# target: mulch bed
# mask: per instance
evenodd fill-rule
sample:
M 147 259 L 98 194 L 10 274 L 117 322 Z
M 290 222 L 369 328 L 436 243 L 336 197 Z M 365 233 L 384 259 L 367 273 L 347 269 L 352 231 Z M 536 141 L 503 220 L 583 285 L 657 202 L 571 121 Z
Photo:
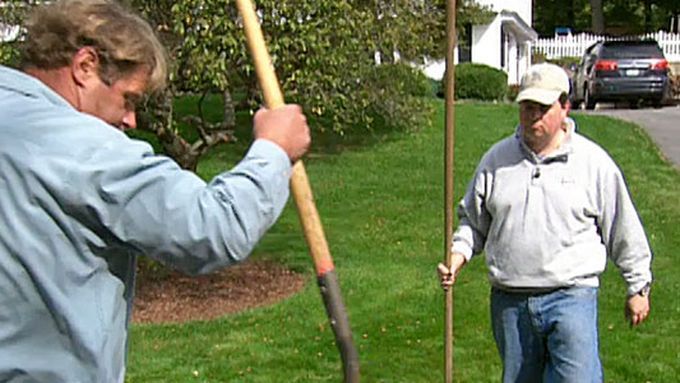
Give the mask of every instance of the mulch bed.
M 175 272 L 169 272 L 161 277 L 140 276 L 137 281 L 136 294 L 132 319 L 133 323 L 181 323 L 189 321 L 211 320 L 221 316 L 246 309 L 275 303 L 301 290 L 305 281 L 305 277 L 273 262 L 255 261 L 248 261 L 205 276 L 191 277 Z

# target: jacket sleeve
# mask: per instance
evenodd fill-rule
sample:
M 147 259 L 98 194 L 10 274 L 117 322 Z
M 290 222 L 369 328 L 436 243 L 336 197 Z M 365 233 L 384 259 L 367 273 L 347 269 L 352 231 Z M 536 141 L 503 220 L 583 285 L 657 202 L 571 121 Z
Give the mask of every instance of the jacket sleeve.
M 652 281 L 651 265 L 652 255 L 642 224 L 630 196 L 622 174 L 613 163 L 611 168 L 599 177 L 599 187 L 600 193 L 598 197 L 601 208 L 598 222 L 603 242 L 606 247 L 609 257 L 620 270 L 622 275 L 628 286 L 628 294 L 632 295 L 639 291 L 648 283 Z
M 453 235 L 452 251 L 460 253 L 469 261 L 472 256 L 480 253 L 484 248 L 490 224 L 491 218 L 485 203 L 487 195 L 488 187 L 491 177 L 489 173 L 483 168 L 483 160 L 469 185 L 463 198 L 458 205 L 457 212 L 459 223 L 457 228 Z
M 111 238 L 115 241 L 129 246 L 165 264 L 189 274 L 205 273 L 244 259 L 281 213 L 289 195 L 290 162 L 285 152 L 272 142 L 264 140 L 255 141 L 241 162 L 231 170 L 218 175 L 207 184 L 193 173 L 183 170 L 169 158 L 154 155 L 148 144 L 125 138 L 123 143 L 116 139 L 70 171 L 77 183 L 71 187 L 82 188 L 76 212 L 82 221 L 91 220 L 87 226 L 98 232 L 98 238 Z

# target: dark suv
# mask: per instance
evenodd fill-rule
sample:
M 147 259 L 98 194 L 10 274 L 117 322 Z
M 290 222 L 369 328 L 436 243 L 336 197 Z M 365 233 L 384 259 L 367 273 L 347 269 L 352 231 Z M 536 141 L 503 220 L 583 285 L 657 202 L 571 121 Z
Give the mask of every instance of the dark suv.
M 593 109 L 597 102 L 604 101 L 612 102 L 619 101 L 628 101 L 635 105 L 642 101 L 651 101 L 656 108 L 661 106 L 669 89 L 669 65 L 657 42 L 653 40 L 618 40 L 616 41 L 600 41 L 587 48 L 572 79 L 572 100 L 575 108 L 583 103 L 586 109 Z

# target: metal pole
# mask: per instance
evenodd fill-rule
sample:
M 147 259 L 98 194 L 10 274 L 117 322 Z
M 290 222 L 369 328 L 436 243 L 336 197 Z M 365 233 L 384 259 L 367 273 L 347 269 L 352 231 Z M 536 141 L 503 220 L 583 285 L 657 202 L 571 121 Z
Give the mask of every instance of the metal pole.
M 455 132 L 455 108 L 454 99 L 455 75 L 454 52 L 457 43 L 456 28 L 456 0 L 447 0 L 447 41 L 446 60 L 445 119 L 445 224 L 445 263 L 447 267 L 451 268 L 452 258 L 451 247 L 453 226 L 454 186 L 454 154 Z M 453 286 L 445 291 L 445 383 L 452 383 L 454 366 L 453 346 L 454 334 L 453 326 L 454 302 Z
M 340 350 L 344 371 L 344 381 L 348 383 L 358 383 L 360 379 L 358 354 L 354 345 L 347 315 L 342 299 L 338 282 L 333 263 L 318 212 L 316 208 L 308 178 L 302 161 L 297 161 L 294 166 L 291 181 L 292 194 L 296 203 L 304 233 L 317 273 L 317 280 L 330 322 L 334 332 L 336 343 Z M 257 75 L 267 107 L 271 109 L 283 106 L 284 100 L 263 36 L 254 5 L 251 0 L 236 0 L 238 9 L 242 17 L 249 49 L 253 58 Z

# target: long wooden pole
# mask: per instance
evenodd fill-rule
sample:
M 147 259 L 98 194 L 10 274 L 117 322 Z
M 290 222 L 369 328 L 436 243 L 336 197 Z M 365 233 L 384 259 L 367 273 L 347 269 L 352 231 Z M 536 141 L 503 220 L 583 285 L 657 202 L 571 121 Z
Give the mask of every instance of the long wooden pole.
M 454 193 L 454 154 L 455 132 L 455 75 L 454 52 L 457 43 L 456 28 L 456 0 L 447 0 L 447 42 L 446 59 L 445 122 L 445 202 L 445 263 L 447 267 L 451 267 L 452 259 L 451 244 L 452 244 Z M 445 291 L 445 383 L 453 383 L 454 362 L 453 349 L 454 331 L 453 327 L 454 311 L 454 297 L 453 286 Z
M 338 281 L 319 215 L 314 200 L 308 177 L 302 161 L 297 161 L 294 166 L 291 181 L 291 190 L 296 203 L 304 233 L 317 273 L 317 280 L 330 322 L 335 334 L 336 343 L 339 347 L 344 368 L 344 381 L 348 383 L 358 383 L 360 379 L 358 354 L 354 345 L 347 315 L 340 292 Z M 250 0 L 236 0 L 237 6 L 243 20 L 247 43 L 253 59 L 259 83 L 262 89 L 265 103 L 268 108 L 273 109 L 284 105 L 284 98 L 275 73 L 271 58 L 267 50 L 261 27 L 256 13 L 254 3 Z

